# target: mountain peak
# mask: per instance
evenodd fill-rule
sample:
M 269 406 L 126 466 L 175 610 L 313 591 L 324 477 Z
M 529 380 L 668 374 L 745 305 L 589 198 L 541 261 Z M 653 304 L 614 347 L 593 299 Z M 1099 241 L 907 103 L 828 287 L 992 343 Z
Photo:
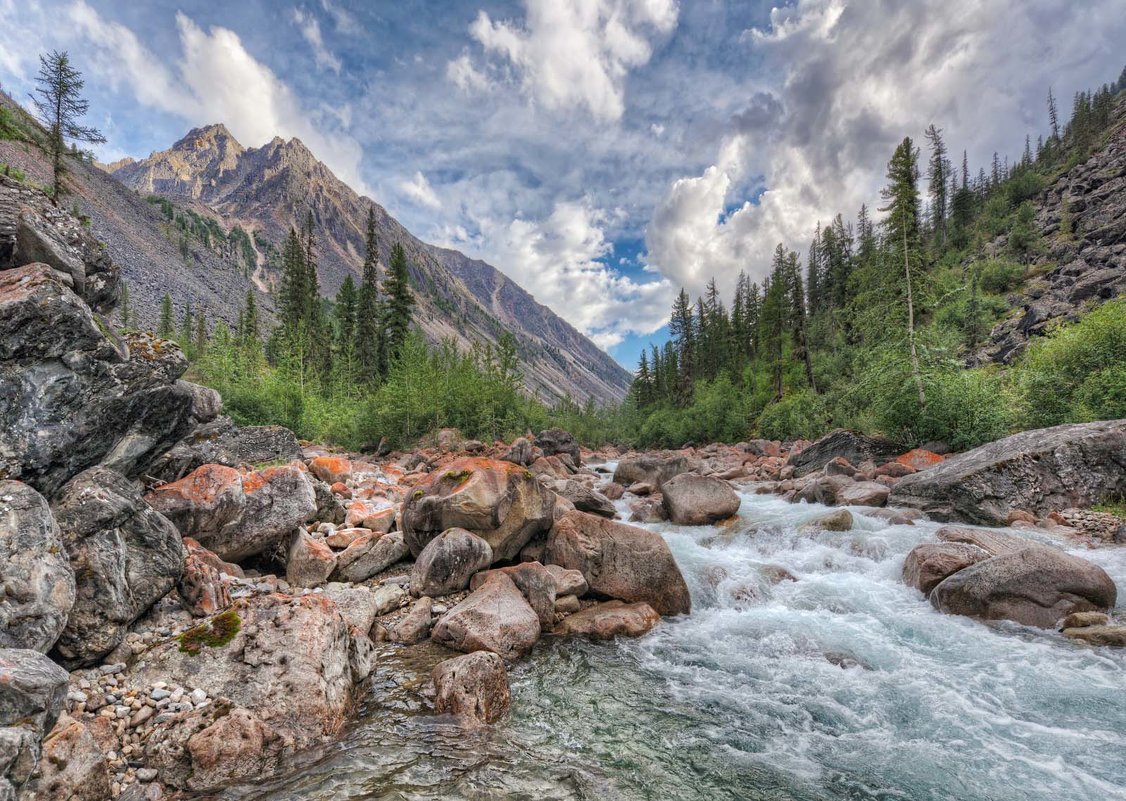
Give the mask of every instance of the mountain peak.
M 191 129 L 188 133 L 174 144 L 170 149 L 174 151 L 195 151 L 216 149 L 225 152 L 230 151 L 237 155 L 242 153 L 245 149 L 234 137 L 223 123 L 214 123 L 208 125 Z

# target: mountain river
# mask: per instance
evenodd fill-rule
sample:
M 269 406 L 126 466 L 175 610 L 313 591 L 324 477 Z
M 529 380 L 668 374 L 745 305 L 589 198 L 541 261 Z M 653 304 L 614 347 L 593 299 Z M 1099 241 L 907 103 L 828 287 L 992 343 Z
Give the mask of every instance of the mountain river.
M 737 525 L 710 527 L 649 526 L 665 536 L 692 590 L 693 614 L 664 621 L 645 638 L 602 643 L 546 638 L 511 672 L 512 716 L 495 727 L 468 732 L 427 714 L 422 692 L 438 655 L 425 647 L 385 652 L 361 714 L 341 743 L 308 758 L 273 783 L 229 788 L 219 798 L 241 801 L 351 801 L 437 799 L 735 800 L 1104 801 L 1126 798 L 1126 651 L 1072 644 L 1057 633 L 938 614 L 919 593 L 899 581 L 904 557 L 915 544 L 933 539 L 938 524 L 890 525 L 853 507 L 857 526 L 847 533 L 801 531 L 802 524 L 827 512 L 826 507 L 790 504 L 774 496 L 745 494 Z M 1102 565 L 1121 588 L 1126 588 L 1126 548 L 1073 551 Z M 773 584 L 762 576 L 764 565 L 783 565 L 799 579 Z

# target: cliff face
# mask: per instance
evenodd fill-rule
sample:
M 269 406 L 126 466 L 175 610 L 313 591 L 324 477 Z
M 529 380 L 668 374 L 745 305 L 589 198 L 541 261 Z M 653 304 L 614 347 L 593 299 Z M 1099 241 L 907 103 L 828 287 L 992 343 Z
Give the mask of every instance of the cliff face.
M 301 226 L 311 211 L 318 236 L 321 292 L 332 296 L 348 274 L 359 276 L 364 254 L 364 229 L 369 208 L 374 211 L 381 263 L 385 264 L 396 241 L 406 249 L 418 303 L 418 325 L 432 343 L 450 337 L 465 347 L 472 341 L 495 341 L 506 329 L 516 337 L 529 390 L 550 401 L 568 395 L 580 401 L 592 396 L 599 401 L 621 400 L 629 386 L 630 375 L 585 337 L 489 264 L 419 241 L 380 206 L 360 196 L 343 183 L 298 140 L 275 139 L 259 148 L 243 148 L 221 124 L 193 130 L 167 150 L 155 153 L 143 160 L 118 163 L 111 173 L 121 183 L 144 195 L 159 194 L 215 217 L 225 230 L 237 224 L 259 240 L 255 277 L 264 289 L 270 282 L 260 241 L 280 244 L 291 226 Z
M 1120 100 L 1116 109 L 1117 123 L 1088 159 L 1066 171 L 1044 191 L 1035 220 L 1046 246 L 1042 263 L 1057 265 L 1027 283 L 1023 293 L 1013 299 L 1015 313 L 995 326 L 988 344 L 976 355 L 974 361 L 1012 363 L 1026 348 L 1031 337 L 1044 335 L 1055 323 L 1076 321 L 1086 311 L 1110 299 L 1126 294 L 1126 101 Z

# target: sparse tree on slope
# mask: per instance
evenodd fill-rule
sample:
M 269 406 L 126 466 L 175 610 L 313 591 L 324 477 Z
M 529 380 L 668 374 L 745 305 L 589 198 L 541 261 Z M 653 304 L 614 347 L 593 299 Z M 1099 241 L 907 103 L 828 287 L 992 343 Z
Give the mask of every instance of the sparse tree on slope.
M 38 120 L 47 128 L 47 149 L 52 161 L 53 177 L 51 197 L 56 206 L 63 190 L 63 180 L 66 170 L 64 159 L 68 141 L 95 144 L 104 142 L 105 138 L 96 128 L 83 126 L 78 122 L 88 111 L 88 101 L 82 98 L 81 93 L 84 83 L 80 73 L 71 66 L 67 52 L 52 51 L 49 55 L 40 55 L 40 69 L 33 101 L 36 107 Z

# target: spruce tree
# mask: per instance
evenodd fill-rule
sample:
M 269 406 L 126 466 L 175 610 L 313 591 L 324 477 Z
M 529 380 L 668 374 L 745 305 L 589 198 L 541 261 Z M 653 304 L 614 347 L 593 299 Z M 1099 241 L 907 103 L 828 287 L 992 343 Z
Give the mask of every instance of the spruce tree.
M 66 170 L 64 158 L 67 152 L 66 140 L 94 144 L 105 142 L 105 138 L 97 129 L 79 124 L 79 120 L 87 113 L 89 104 L 80 94 L 84 84 L 81 74 L 71 66 L 68 53 L 54 51 L 46 55 L 40 55 L 40 68 L 33 100 L 39 120 L 47 130 L 47 152 L 51 159 L 53 175 L 51 197 L 56 207 L 63 190 L 63 180 Z
M 304 258 L 304 250 L 296 231 L 292 226 L 283 247 L 282 258 L 282 273 L 278 309 L 282 326 L 290 329 L 295 328 L 303 321 L 308 292 L 306 285 L 307 279 Z
M 948 200 L 947 195 L 947 169 L 946 147 L 942 137 L 942 130 L 931 124 L 926 130 L 925 135 L 931 146 L 931 156 L 928 166 L 928 178 L 934 231 L 940 247 L 945 245 L 947 233 L 946 225 Z
M 121 283 L 121 294 L 119 304 L 121 326 L 122 330 L 126 331 L 130 330 L 133 322 L 132 317 L 132 311 L 127 283 L 123 280 Z
M 389 263 L 389 272 L 385 285 L 386 296 L 385 333 L 385 343 L 386 363 L 390 364 L 397 356 L 409 333 L 415 301 L 410 285 L 409 271 L 406 254 L 401 244 L 397 243 L 392 247 Z
M 190 299 L 185 304 L 184 311 L 180 326 L 179 335 L 179 341 L 182 347 L 186 350 L 190 349 L 194 330 L 193 325 L 194 320 L 192 308 Z
M 355 316 L 356 355 L 358 376 L 361 382 L 370 383 L 379 378 L 381 369 L 381 355 L 383 351 L 383 310 L 379 292 L 378 253 L 374 213 L 369 206 L 366 228 L 365 245 L 365 258 L 363 266 Z

